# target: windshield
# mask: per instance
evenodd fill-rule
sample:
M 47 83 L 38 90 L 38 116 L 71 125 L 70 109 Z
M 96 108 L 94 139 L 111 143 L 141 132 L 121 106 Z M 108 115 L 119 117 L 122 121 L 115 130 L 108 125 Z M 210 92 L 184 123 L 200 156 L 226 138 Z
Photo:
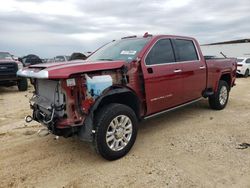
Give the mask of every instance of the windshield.
M 0 59 L 11 60 L 12 60 L 12 57 L 9 53 L 5 52 L 0 52 Z
M 241 62 L 245 59 L 237 59 L 237 62 Z
M 127 62 L 130 62 L 136 58 L 138 53 L 140 52 L 147 43 L 149 40 L 149 38 L 142 38 L 138 39 L 124 39 L 112 42 L 106 45 L 97 51 L 86 60 L 91 61 L 108 61 L 119 60 L 123 60 Z

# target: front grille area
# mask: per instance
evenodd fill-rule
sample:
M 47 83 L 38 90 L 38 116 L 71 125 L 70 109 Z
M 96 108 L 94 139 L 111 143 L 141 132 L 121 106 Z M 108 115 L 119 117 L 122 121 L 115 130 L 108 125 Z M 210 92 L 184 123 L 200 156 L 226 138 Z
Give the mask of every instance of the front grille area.
M 16 73 L 18 69 L 18 67 L 16 63 L 0 63 L 0 76 L 5 76 L 12 75 L 10 76 L 16 75 Z
M 41 107 L 41 109 L 44 113 L 49 114 L 48 109 L 49 107 L 53 108 L 57 108 L 56 109 L 55 113 L 59 116 L 63 116 L 64 112 L 60 107 L 62 107 L 64 104 L 65 103 L 64 98 L 64 94 L 62 93 L 59 81 L 46 80 L 38 79 L 36 82 L 36 96 L 32 99 L 37 105 Z

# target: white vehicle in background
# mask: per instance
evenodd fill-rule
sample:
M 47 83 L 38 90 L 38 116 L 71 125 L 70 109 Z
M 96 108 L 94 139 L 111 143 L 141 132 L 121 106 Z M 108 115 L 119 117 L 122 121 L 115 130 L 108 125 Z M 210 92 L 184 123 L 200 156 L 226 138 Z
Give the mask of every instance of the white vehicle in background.
M 250 74 L 250 58 L 242 57 L 238 57 L 237 60 L 237 74 L 243 75 L 244 77 L 248 77 Z
M 54 57 L 54 62 L 62 62 L 69 61 L 69 56 L 61 55 Z

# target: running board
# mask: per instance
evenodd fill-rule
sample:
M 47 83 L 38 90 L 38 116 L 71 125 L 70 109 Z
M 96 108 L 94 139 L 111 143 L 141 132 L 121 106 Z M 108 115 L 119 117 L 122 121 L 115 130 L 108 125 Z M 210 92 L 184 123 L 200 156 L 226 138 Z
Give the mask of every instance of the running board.
M 187 103 L 174 107 L 160 112 L 147 116 L 143 118 L 143 119 L 147 120 L 145 119 L 150 119 L 151 118 L 165 113 L 176 110 L 177 109 L 190 105 L 199 101 L 203 99 L 202 97 L 200 98 Z

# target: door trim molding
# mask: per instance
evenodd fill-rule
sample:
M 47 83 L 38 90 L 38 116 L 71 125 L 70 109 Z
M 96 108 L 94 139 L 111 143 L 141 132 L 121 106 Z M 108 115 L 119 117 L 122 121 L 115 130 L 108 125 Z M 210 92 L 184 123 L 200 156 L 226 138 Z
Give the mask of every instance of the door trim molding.
M 165 113 L 176 110 L 177 109 L 190 105 L 199 101 L 203 99 L 203 97 L 199 98 L 194 100 L 180 105 L 166 110 L 156 113 L 150 115 L 143 118 L 143 119 L 147 120 L 145 119 L 149 119 L 151 118 Z

